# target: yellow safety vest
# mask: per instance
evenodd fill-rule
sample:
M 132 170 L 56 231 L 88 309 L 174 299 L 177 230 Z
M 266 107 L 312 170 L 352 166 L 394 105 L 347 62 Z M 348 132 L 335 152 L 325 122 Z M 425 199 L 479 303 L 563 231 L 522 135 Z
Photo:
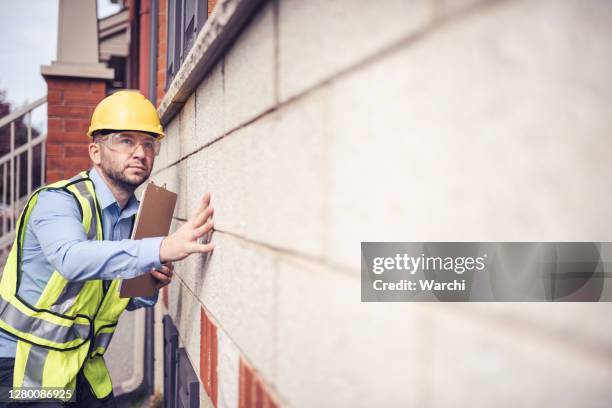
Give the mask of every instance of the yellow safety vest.
M 81 368 L 96 397 L 101 399 L 112 393 L 112 383 L 102 355 L 108 347 L 120 316 L 129 302 L 129 298 L 120 298 L 118 294 L 119 278 L 111 281 L 93 280 L 76 282 L 67 280 L 57 271 L 53 272 L 36 305 L 30 305 L 17 295 L 21 274 L 22 250 L 26 226 L 39 194 L 42 190 L 62 190 L 71 193 L 81 211 L 83 227 L 89 240 L 103 240 L 101 209 L 97 199 L 93 182 L 88 176 L 88 172 L 82 172 L 69 180 L 63 180 L 40 188 L 33 192 L 19 218 L 16 227 L 16 237 L 8 257 L 0 282 L 0 329 L 18 338 L 14 368 L 13 387 L 62 387 L 76 390 L 76 377 Z

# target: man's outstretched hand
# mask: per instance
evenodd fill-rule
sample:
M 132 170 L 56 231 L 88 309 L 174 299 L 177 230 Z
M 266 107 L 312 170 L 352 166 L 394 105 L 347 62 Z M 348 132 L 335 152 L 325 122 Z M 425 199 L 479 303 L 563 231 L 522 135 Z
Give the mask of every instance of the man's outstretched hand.
M 210 203 L 210 193 L 205 193 L 198 208 L 190 219 L 176 231 L 163 239 L 160 248 L 160 261 L 163 263 L 181 260 L 194 253 L 205 253 L 209 252 L 214 248 L 214 244 L 210 243 L 204 244 L 199 243 L 198 240 L 213 229 L 213 223 L 211 217 L 213 213 L 213 209 Z

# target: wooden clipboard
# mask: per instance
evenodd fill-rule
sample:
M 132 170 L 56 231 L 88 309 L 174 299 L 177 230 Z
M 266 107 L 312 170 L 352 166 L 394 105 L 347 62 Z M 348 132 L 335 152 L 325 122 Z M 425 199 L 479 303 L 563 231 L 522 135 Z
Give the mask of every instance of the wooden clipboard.
M 134 226 L 131 239 L 139 239 L 152 237 L 167 236 L 169 233 L 171 223 L 177 198 L 177 194 L 157 185 L 149 181 L 144 191 L 141 199 Z M 120 298 L 133 297 L 141 297 L 154 295 L 156 291 L 155 285 L 157 281 L 150 273 L 146 273 L 134 278 L 122 280 L 119 291 Z

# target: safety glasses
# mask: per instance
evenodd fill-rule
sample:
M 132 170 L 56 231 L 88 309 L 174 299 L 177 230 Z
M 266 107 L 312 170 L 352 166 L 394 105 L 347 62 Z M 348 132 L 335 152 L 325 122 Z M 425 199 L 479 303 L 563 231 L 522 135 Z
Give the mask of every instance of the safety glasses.
M 113 133 L 102 137 L 99 141 L 104 144 L 109 148 L 120 153 L 131 155 L 137 150 L 138 146 L 142 146 L 144 153 L 148 156 L 157 156 L 160 151 L 161 143 L 153 137 L 151 136 L 138 137 L 130 134 L 122 133 Z

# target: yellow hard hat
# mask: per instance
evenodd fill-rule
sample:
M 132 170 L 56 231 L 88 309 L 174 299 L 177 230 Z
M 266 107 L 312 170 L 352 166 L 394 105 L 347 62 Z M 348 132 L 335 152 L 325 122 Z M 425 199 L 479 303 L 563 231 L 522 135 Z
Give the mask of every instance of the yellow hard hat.
M 123 90 L 112 94 L 101 101 L 96 107 L 93 113 L 89 129 L 87 134 L 90 138 L 96 130 L 128 130 L 139 131 L 156 134 L 158 139 L 165 137 L 158 114 L 153 104 L 138 91 L 127 90 Z

